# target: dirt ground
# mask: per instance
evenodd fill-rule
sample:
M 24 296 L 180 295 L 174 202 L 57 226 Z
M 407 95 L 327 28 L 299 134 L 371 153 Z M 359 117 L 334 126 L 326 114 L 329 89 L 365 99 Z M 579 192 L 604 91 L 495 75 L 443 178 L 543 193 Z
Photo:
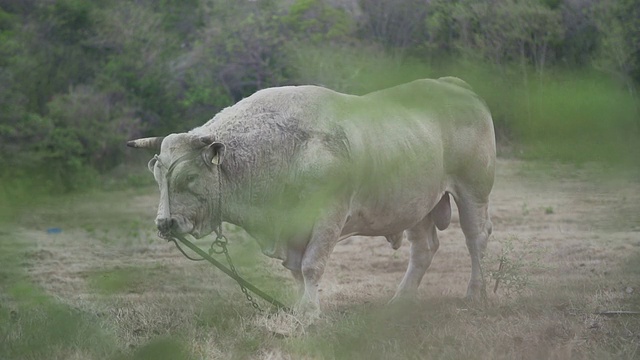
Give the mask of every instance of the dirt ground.
M 490 212 L 494 230 L 488 249 L 488 254 L 497 254 L 502 246 L 501 242 L 512 239 L 516 255 L 527 255 L 532 262 L 536 256 L 547 269 L 539 274 L 542 278 L 560 273 L 565 277 L 602 276 L 627 255 L 640 252 L 640 184 L 594 175 L 588 170 L 570 170 L 563 166 L 538 168 L 532 164 L 506 160 L 499 163 L 492 195 Z M 336 302 L 360 302 L 392 295 L 406 268 L 410 245 L 406 240 L 396 254 L 391 251 L 387 243 L 377 238 L 355 237 L 338 246 L 327 271 L 325 296 L 330 296 Z M 459 226 L 454 202 L 452 225 L 447 230 L 438 232 L 441 246 L 421 284 L 421 296 L 464 296 L 470 269 L 470 263 L 463 235 Z M 487 266 L 498 267 L 496 262 Z
M 234 283 L 209 265 L 187 261 L 172 245 L 154 237 L 153 222 L 157 201 L 157 190 L 151 188 L 133 193 L 105 195 L 105 199 L 118 199 L 118 203 L 74 201 L 65 205 L 38 210 L 25 217 L 19 233 L 34 242 L 23 265 L 32 279 L 51 296 L 76 308 L 107 316 L 124 345 L 135 346 L 158 333 L 171 333 L 171 325 L 161 322 L 188 322 L 189 312 L 164 317 L 153 315 L 185 299 L 216 296 L 232 299 L 233 306 L 246 312 L 248 305 Z M 640 310 L 623 307 L 640 296 L 640 278 L 625 276 L 623 268 L 627 262 L 640 260 L 640 180 L 637 174 L 607 175 L 607 171 L 598 167 L 539 164 L 501 159 L 498 164 L 490 211 L 494 228 L 487 255 L 486 271 L 498 268 L 496 257 L 508 242 L 515 248 L 508 254 L 524 266 L 519 270 L 531 278 L 521 296 L 532 296 L 549 285 L 558 288 L 589 282 L 593 278 L 604 286 L 599 294 L 583 294 L 591 310 Z M 407 241 L 395 252 L 383 238 L 352 237 L 339 244 L 334 251 L 321 284 L 321 307 L 329 315 L 383 304 L 391 298 L 404 273 L 408 261 L 409 245 Z M 440 248 L 419 289 L 418 298 L 427 301 L 437 299 L 458 299 L 464 295 L 470 271 L 470 262 L 454 206 L 454 217 L 449 228 L 438 233 Z M 228 228 L 232 252 L 244 251 L 253 252 L 257 256 L 239 257 L 239 272 L 246 274 L 257 267 L 268 270 L 268 276 L 282 288 L 295 290 L 289 274 L 278 262 L 260 255 L 257 247 L 240 231 Z M 204 357 L 220 357 L 216 346 L 194 340 L 193 350 Z M 488 285 L 489 301 L 506 302 L 503 284 L 494 295 L 492 281 Z M 561 294 L 550 299 L 549 306 L 560 307 L 577 300 L 568 294 L 566 299 Z M 640 328 L 630 328 L 631 338 L 640 345 Z M 45 229 L 62 224 L 62 234 L 47 234 Z M 284 297 L 288 302 L 293 298 L 284 290 Z M 112 223 L 123 224 L 115 229 L 109 229 Z M 135 316 L 146 311 L 150 317 Z

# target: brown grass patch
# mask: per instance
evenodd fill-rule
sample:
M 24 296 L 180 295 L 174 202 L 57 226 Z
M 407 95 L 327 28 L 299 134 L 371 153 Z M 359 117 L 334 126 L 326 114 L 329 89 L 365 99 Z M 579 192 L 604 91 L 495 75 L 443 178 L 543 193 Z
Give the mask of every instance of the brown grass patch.
M 503 240 L 512 238 L 512 255 L 520 258 L 531 281 L 522 292 L 508 297 L 500 285 L 496 294 L 492 293 L 493 284 L 488 285 L 489 298 L 487 304 L 469 304 L 462 301 L 470 269 L 468 254 L 455 216 L 450 229 L 439 233 L 441 247 L 423 281 L 416 301 L 399 306 L 386 306 L 402 276 L 408 260 L 408 243 L 395 252 L 383 238 L 354 237 L 340 244 L 334 252 L 321 285 L 323 319 L 303 331 L 294 317 L 254 313 L 234 282 L 209 265 L 187 261 L 172 245 L 155 238 L 152 221 L 156 204 L 155 189 L 143 194 L 125 191 L 81 196 L 68 200 L 63 207 L 47 204 L 26 214 L 21 222 L 1 232 L 0 250 L 4 269 L 0 273 L 0 358 L 81 358 L 85 359 L 161 357 L 223 359 L 373 358 L 598 359 L 634 358 L 640 355 L 640 315 L 601 316 L 595 313 L 605 310 L 640 310 L 640 182 L 626 177 L 607 178 L 595 169 L 500 160 L 491 209 L 494 231 L 487 258 L 500 253 Z M 288 304 L 295 300 L 295 287 L 287 272 L 280 264 L 261 255 L 254 242 L 242 232 L 229 228 L 231 251 L 239 271 Z M 58 328 L 69 329 L 69 339 L 55 336 Z M 53 225 L 62 228 L 61 234 L 47 234 L 45 230 Z M 536 256 L 541 268 L 525 263 Z

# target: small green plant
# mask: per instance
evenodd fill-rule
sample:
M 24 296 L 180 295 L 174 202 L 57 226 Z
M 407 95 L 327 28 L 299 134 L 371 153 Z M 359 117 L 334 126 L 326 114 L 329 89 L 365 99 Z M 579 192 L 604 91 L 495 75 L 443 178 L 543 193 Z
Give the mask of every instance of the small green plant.
M 517 237 L 512 235 L 506 239 L 500 241 L 501 247 L 500 252 L 496 255 L 487 255 L 483 260 L 483 271 L 486 284 L 493 284 L 493 292 L 496 293 L 500 289 L 506 297 L 510 298 L 522 294 L 523 291 L 531 287 L 534 283 L 530 276 L 532 271 L 542 269 L 541 258 L 541 249 L 534 249 L 531 240 L 521 242 Z M 522 249 L 516 249 L 514 244 L 522 242 Z
M 550 214 L 554 214 L 554 210 L 553 207 L 549 206 L 545 208 L 545 214 L 550 215 Z
M 522 214 L 523 216 L 527 216 L 529 213 L 530 212 L 528 206 L 526 202 L 524 204 L 523 202 L 522 209 Z

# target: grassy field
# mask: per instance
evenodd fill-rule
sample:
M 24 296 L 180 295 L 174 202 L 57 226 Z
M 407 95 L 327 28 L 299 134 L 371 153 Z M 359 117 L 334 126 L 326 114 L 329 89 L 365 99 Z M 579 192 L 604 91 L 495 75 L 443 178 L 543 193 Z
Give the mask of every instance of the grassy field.
M 484 266 L 489 296 L 487 304 L 472 304 L 461 301 L 471 267 L 456 216 L 448 230 L 439 233 L 441 248 L 423 281 L 416 302 L 394 306 L 386 306 L 402 276 L 408 260 L 408 243 L 394 252 L 383 238 L 354 237 L 338 245 L 321 284 L 322 320 L 289 336 L 279 335 L 279 327 L 296 323 L 280 313 L 273 316 L 252 310 L 235 283 L 209 264 L 189 262 L 170 244 L 156 238 L 153 225 L 158 189 L 149 187 L 45 199 L 30 210 L 21 210 L 11 223 L 0 227 L 0 359 L 386 359 L 390 358 L 465 359 L 623 359 L 640 358 L 640 315 L 602 315 L 602 311 L 640 311 L 640 174 L 607 175 L 606 169 L 587 166 L 576 167 L 501 159 L 491 209 L 494 231 Z M 227 227 L 231 254 L 240 273 L 290 305 L 295 299 L 293 281 L 279 263 L 261 255 L 256 244 L 242 230 Z M 505 266 L 496 274 L 500 257 Z M 493 293 L 496 276 L 502 279 Z

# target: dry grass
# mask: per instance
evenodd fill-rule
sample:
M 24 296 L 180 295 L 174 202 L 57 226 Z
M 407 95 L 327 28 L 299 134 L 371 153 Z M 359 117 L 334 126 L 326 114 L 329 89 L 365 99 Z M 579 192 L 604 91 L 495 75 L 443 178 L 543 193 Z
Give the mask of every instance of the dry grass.
M 338 245 L 321 285 L 324 316 L 316 325 L 302 330 L 294 316 L 254 313 L 234 282 L 208 264 L 188 262 L 171 245 L 156 239 L 152 224 L 156 203 L 155 188 L 87 195 L 66 199 L 54 199 L 24 215 L 19 223 L 3 227 L 0 237 L 0 358 L 19 359 L 287 359 L 360 358 L 515 359 L 630 359 L 640 356 L 640 315 L 603 316 L 595 313 L 605 310 L 640 310 L 640 181 L 632 176 L 604 177 L 599 170 L 501 160 L 491 210 L 495 230 L 487 259 L 500 255 L 501 247 L 508 238 L 514 248 L 505 253 L 523 266 L 517 269 L 531 280 L 521 292 L 508 294 L 503 284 L 494 295 L 490 284 L 487 304 L 470 304 L 462 301 L 470 268 L 467 252 L 455 218 L 451 228 L 440 233 L 441 246 L 414 302 L 395 306 L 386 306 L 405 270 L 408 254 L 407 243 L 395 253 L 382 238 L 354 237 Z M 280 264 L 260 255 L 257 246 L 242 231 L 229 228 L 230 249 L 240 272 L 288 304 L 295 300 L 293 282 Z M 62 227 L 61 234 L 46 234 L 48 227 Z M 486 268 L 498 268 L 496 261 L 485 263 Z

